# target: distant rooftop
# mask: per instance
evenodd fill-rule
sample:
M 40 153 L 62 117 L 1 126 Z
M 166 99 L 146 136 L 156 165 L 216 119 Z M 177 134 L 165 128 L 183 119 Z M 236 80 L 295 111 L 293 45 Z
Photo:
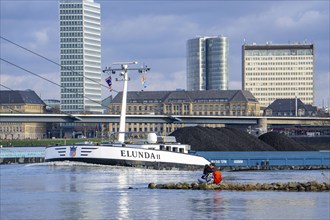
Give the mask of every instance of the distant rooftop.
M 313 49 L 314 45 L 313 44 L 303 43 L 297 43 L 279 44 L 274 44 L 270 43 L 264 44 L 259 44 L 254 43 L 250 44 L 243 44 L 244 51 L 245 50 L 270 50 L 289 49 Z
M 0 104 L 38 104 L 45 105 L 45 104 L 36 93 L 32 90 L 23 90 L 25 91 L 19 90 L 1 90 L 0 93 Z
M 296 102 L 297 104 L 297 109 L 303 108 L 304 109 L 307 111 L 317 111 L 317 107 L 308 104 L 304 104 L 300 99 L 275 99 L 274 102 L 269 105 L 266 109 L 271 109 L 276 112 L 282 112 L 295 111 L 296 107 Z
M 134 102 L 138 103 L 151 102 L 199 102 L 220 101 L 227 101 L 225 102 L 237 101 L 237 102 L 241 101 L 258 102 L 256 98 L 249 91 L 239 90 L 206 90 L 204 91 L 129 91 L 127 94 L 127 102 L 130 103 Z M 121 103 L 122 99 L 122 92 L 119 92 L 113 100 L 112 103 Z

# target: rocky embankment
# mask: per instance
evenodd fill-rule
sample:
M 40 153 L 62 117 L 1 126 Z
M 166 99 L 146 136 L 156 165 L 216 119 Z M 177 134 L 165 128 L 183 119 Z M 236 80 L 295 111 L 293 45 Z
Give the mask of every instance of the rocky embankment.
M 189 144 L 191 146 L 191 150 L 198 151 L 314 151 L 314 148 L 295 141 L 285 135 L 274 132 L 269 132 L 262 135 L 259 138 L 249 134 L 245 131 L 233 128 L 214 128 L 195 126 L 197 127 L 186 127 L 178 129 L 171 134 L 171 136 L 175 136 L 178 142 L 185 144 Z
M 242 191 L 285 191 L 308 192 L 317 192 L 330 191 L 330 183 L 322 182 L 324 183 L 319 183 L 315 181 L 310 182 L 296 182 L 280 183 L 282 182 L 274 183 L 248 183 L 244 184 L 242 183 L 223 183 L 217 184 L 195 183 L 177 183 L 161 184 L 149 183 L 148 188 L 153 189 L 184 189 L 189 190 L 187 189 L 198 190 L 219 190 Z

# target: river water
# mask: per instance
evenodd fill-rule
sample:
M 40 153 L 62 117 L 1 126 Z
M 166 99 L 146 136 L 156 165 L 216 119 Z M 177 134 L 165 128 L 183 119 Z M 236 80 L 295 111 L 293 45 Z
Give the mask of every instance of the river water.
M 52 219 L 56 220 L 67 219 L 84 219 L 88 220 L 99 219 L 330 219 L 330 192 L 268 192 L 256 191 L 248 192 L 226 191 L 178 190 L 148 189 L 148 183 L 152 182 L 157 183 L 195 182 L 202 172 L 190 171 L 161 171 L 122 167 L 95 165 L 88 165 L 83 163 L 61 162 L 52 163 L 0 165 L 1 179 L 1 211 L 0 220 L 37 219 Z M 224 182 L 262 182 L 315 181 L 322 182 L 329 181 L 330 171 L 326 170 L 320 171 L 269 171 L 223 172 Z

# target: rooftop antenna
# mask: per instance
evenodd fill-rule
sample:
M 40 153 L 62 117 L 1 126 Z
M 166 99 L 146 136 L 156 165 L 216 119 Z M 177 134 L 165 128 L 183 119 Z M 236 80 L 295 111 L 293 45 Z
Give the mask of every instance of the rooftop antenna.
M 130 65 L 134 65 L 139 63 L 136 61 L 134 61 L 130 62 L 116 62 L 111 65 L 115 66 L 119 65 L 121 67 L 107 67 L 102 71 L 105 73 L 109 73 L 116 74 L 117 71 L 120 71 L 120 74 L 121 80 L 119 80 L 124 82 L 123 88 L 122 105 L 120 119 L 119 133 L 118 138 L 118 142 L 123 143 L 125 142 L 125 131 L 126 115 L 127 95 L 127 83 L 130 79 L 128 76 L 128 70 L 136 70 L 140 73 L 144 73 L 149 71 L 151 69 L 146 66 L 147 65 L 138 68 L 136 67 L 129 67 Z

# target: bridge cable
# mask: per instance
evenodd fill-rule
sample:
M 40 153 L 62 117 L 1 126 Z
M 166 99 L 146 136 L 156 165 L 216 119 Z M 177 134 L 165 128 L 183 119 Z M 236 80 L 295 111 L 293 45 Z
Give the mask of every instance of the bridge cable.
M 55 85 L 65 89 L 75 94 L 80 95 L 80 93 L 71 91 L 71 89 L 69 89 L 63 86 L 59 85 L 59 84 L 47 79 L 47 78 L 41 76 L 24 68 L 17 65 L 11 62 L 0 57 L 0 60 L 18 68 L 29 73 L 38 77 Z M 110 110 L 110 108 L 109 107 L 104 105 L 101 103 L 83 95 L 83 97 L 93 102 L 101 105 L 101 106 L 105 107 Z
M 94 80 L 94 79 L 87 77 L 82 74 L 78 72 L 73 71 L 71 68 L 71 67 L 64 66 L 46 57 L 31 50 L 12 41 L 0 35 L 0 38 L 20 48 L 29 52 L 46 60 L 62 68 L 65 68 L 65 70 L 68 70 L 78 75 L 95 83 L 106 88 L 108 88 L 109 87 L 105 85 Z M 111 90 L 118 93 L 120 92 L 116 90 L 115 90 Z
M 15 92 L 16 91 L 10 88 L 11 87 L 5 86 L 5 85 L 0 83 L 0 87 L 1 86 L 11 91 Z M 64 114 L 68 116 L 72 117 L 72 115 L 70 113 L 64 112 L 59 109 L 59 113 Z M 25 112 L 22 112 L 15 109 L 10 108 L 10 110 L 16 111 L 16 112 L 20 113 L 25 114 Z M 53 107 L 50 106 L 45 103 L 46 105 L 47 106 L 51 108 Z

